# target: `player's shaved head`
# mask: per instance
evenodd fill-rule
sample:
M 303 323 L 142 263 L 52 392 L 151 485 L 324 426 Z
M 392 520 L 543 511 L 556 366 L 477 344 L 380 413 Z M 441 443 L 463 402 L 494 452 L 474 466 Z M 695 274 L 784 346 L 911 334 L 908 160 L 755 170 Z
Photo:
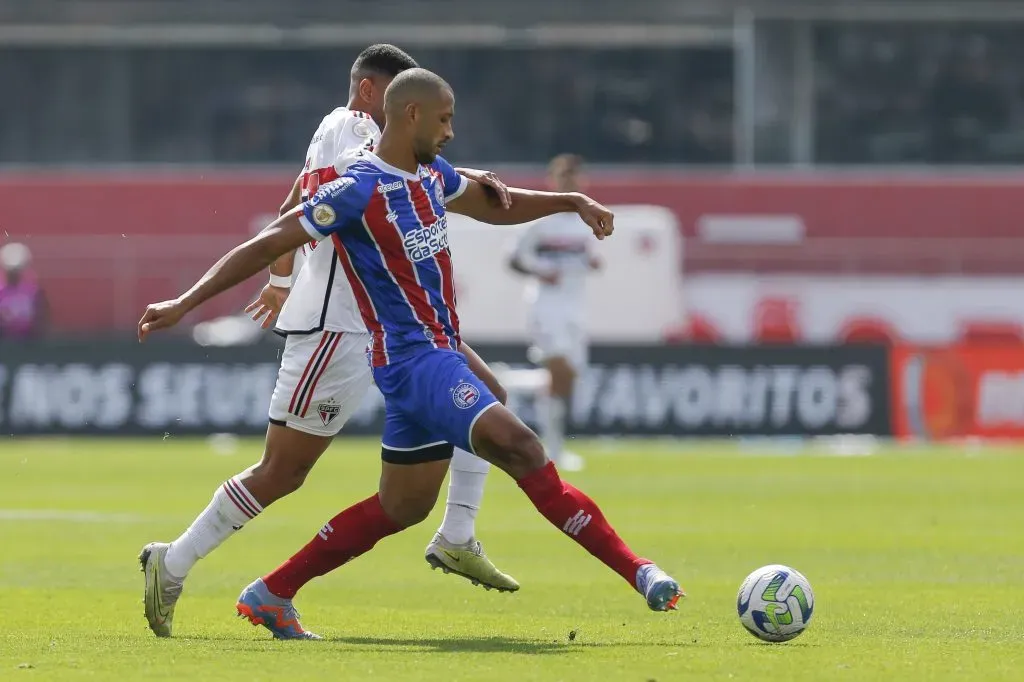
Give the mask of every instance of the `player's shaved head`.
M 401 138 L 410 145 L 417 163 L 426 164 L 432 163 L 442 149 L 454 136 L 452 125 L 454 113 L 454 93 L 448 83 L 438 75 L 420 67 L 404 71 L 395 77 L 385 92 L 384 110 L 387 121 L 387 130 L 393 138 Z
M 393 113 L 398 115 L 410 105 L 431 105 L 447 100 L 454 101 L 454 94 L 452 88 L 443 78 L 428 70 L 421 68 L 413 68 L 402 72 L 394 78 L 385 93 L 385 112 L 389 116 Z

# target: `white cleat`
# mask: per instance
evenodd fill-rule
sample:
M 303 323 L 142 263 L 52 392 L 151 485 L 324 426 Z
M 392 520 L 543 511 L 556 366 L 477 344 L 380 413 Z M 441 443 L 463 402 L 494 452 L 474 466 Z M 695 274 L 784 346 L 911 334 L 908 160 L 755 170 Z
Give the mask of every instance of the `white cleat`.
M 519 590 L 520 586 L 516 580 L 496 568 L 483 551 L 480 542 L 474 539 L 465 544 L 459 545 L 448 542 L 439 532 L 434 537 L 425 550 L 425 559 L 433 569 L 440 569 L 445 573 L 451 573 L 467 579 L 473 584 L 483 586 L 486 590 L 496 589 L 502 592 L 513 592 Z
M 167 571 L 164 560 L 170 545 L 165 543 L 150 543 L 144 547 L 139 556 L 140 567 L 145 577 L 144 605 L 145 613 L 150 629 L 159 637 L 171 637 L 173 620 L 176 603 L 182 592 L 183 580 L 172 577 Z

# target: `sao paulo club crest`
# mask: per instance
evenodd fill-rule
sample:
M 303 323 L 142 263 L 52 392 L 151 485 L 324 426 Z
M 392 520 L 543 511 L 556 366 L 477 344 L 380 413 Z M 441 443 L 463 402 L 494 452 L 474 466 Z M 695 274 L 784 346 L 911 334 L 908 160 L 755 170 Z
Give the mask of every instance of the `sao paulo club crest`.
M 332 399 L 318 404 L 316 408 L 319 415 L 324 426 L 327 426 L 337 418 L 340 413 L 340 406 Z

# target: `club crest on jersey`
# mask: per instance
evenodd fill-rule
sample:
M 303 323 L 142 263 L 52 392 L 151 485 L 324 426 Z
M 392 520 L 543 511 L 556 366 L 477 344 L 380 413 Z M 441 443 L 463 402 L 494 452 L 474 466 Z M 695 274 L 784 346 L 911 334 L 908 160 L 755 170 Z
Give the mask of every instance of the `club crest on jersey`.
M 461 409 L 468 409 L 477 403 L 480 397 L 480 393 L 476 387 L 471 384 L 466 382 L 462 382 L 456 386 L 453 392 L 453 400 L 456 406 Z
M 340 406 L 332 399 L 328 400 L 328 401 L 318 404 L 316 408 L 319 415 L 324 426 L 327 426 L 337 418 L 340 413 Z
M 433 187 L 436 200 L 440 206 L 445 206 L 445 201 L 444 188 L 442 182 L 436 179 Z
M 365 138 L 370 137 L 375 133 L 369 121 L 365 120 L 358 120 L 353 126 L 352 131 L 356 136 Z

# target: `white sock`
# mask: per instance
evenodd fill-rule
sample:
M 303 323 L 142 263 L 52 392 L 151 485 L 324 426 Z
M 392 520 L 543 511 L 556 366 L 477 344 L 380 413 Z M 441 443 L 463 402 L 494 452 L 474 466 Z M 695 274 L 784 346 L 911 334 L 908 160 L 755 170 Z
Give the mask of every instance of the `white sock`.
M 549 395 L 546 401 L 547 407 L 544 417 L 542 438 L 549 458 L 558 463 L 563 452 L 564 444 L 565 425 L 567 408 L 565 400 L 561 397 Z
M 197 562 L 219 546 L 229 537 L 242 528 L 244 524 L 262 512 L 263 508 L 235 476 L 220 486 L 214 494 L 211 502 L 182 535 L 172 542 L 165 558 L 166 569 L 173 577 L 184 578 Z
M 482 500 L 486 477 L 491 465 L 484 460 L 466 451 L 456 448 L 450 466 L 450 478 L 445 515 L 439 530 L 446 540 L 454 544 L 463 544 L 469 542 L 475 536 L 475 519 Z

